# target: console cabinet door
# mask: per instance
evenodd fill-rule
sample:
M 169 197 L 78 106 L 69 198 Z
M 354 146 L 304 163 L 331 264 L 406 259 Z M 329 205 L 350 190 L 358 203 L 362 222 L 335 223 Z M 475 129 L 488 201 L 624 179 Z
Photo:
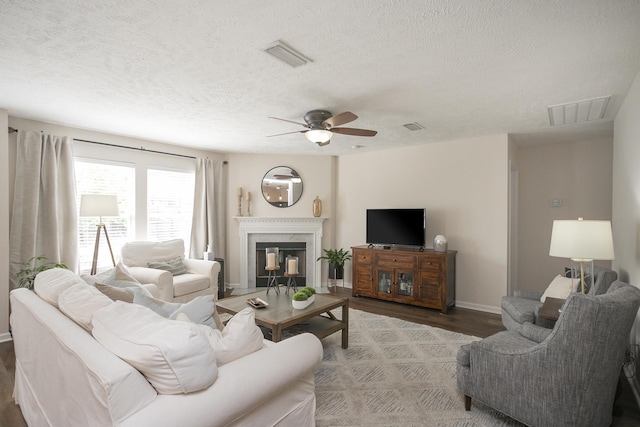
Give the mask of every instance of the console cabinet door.
M 445 301 L 443 297 L 442 274 L 442 258 L 423 256 L 420 260 L 420 265 L 419 296 L 419 300 L 424 306 L 436 308 L 441 308 L 446 307 Z
M 353 248 L 353 253 L 352 272 L 353 270 L 352 285 L 352 295 L 356 296 L 360 295 L 367 296 L 376 296 L 376 291 L 374 283 L 371 260 L 371 251 L 364 249 L 357 249 Z

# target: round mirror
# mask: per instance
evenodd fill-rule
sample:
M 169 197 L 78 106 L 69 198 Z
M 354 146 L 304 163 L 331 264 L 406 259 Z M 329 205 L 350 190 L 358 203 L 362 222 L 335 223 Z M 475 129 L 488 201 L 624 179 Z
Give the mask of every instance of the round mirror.
M 300 175 L 292 168 L 285 166 L 278 166 L 268 171 L 263 178 L 261 187 L 263 196 L 267 202 L 273 206 L 282 208 L 294 205 L 301 197 L 303 189 L 303 184 Z

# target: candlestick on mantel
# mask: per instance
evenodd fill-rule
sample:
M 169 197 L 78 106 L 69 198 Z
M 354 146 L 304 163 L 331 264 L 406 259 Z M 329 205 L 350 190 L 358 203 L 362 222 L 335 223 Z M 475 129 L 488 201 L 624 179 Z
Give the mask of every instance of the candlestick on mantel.
M 248 190 L 246 193 L 246 200 L 249 201 L 251 200 L 251 194 Z
M 243 216 L 242 211 L 242 190 L 240 187 L 238 190 L 238 203 L 237 216 Z

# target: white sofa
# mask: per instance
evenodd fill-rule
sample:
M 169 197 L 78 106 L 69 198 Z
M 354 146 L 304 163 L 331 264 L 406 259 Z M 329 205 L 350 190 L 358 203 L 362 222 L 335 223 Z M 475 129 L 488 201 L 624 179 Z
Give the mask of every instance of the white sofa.
M 222 266 L 216 261 L 185 258 L 185 248 L 183 239 L 174 239 L 162 242 L 144 241 L 128 242 L 121 248 L 121 261 L 127 268 L 130 274 L 141 283 L 148 284 L 155 284 L 159 290 L 159 298 L 165 301 L 174 302 L 186 302 L 198 296 L 213 294 L 217 296 L 218 288 L 218 274 Z M 173 276 L 171 272 L 147 267 L 150 262 L 160 262 L 180 257 L 186 269 L 186 274 Z
M 64 314 L 47 295 L 21 288 L 11 291 L 11 323 L 16 359 L 14 398 L 29 426 L 113 426 L 132 427 L 187 426 L 191 427 L 236 426 L 314 426 L 315 396 L 314 369 L 322 359 L 322 345 L 315 336 L 305 333 L 277 343 L 265 341 L 259 350 L 217 367 L 217 379 L 206 388 L 188 393 L 160 394 L 141 372 L 110 351 L 86 330 L 86 322 L 90 320 L 95 334 L 101 314 L 116 305 L 151 311 L 139 305 L 104 300 L 104 295 L 97 295 L 95 299 L 82 304 L 85 324 L 74 316 Z M 73 286 L 85 286 L 85 296 L 99 291 L 79 279 Z M 60 306 L 64 312 L 69 312 L 63 304 L 64 293 L 58 288 Z M 100 303 L 105 308 L 93 311 Z M 184 322 L 198 328 L 203 327 Z

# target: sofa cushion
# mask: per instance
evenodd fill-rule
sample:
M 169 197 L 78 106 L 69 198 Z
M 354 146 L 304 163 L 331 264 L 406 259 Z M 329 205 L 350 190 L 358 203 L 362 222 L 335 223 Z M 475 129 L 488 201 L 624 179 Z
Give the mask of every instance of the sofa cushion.
M 184 313 L 193 323 L 206 325 L 210 327 L 222 330 L 224 327 L 216 310 L 214 296 L 212 295 L 199 296 L 185 303 L 170 303 L 135 292 L 133 303 L 145 306 L 163 317 L 176 320 L 179 314 Z
M 151 296 L 151 293 L 137 280 L 130 274 L 126 266 L 119 262 L 115 267 L 106 271 L 93 276 L 84 275 L 82 277 L 87 284 L 94 285 L 97 283 L 105 284 L 121 288 L 131 288 L 142 289 L 143 292 Z
M 209 387 L 217 378 L 217 367 L 215 357 L 207 338 L 201 333 L 197 325 L 189 323 L 165 319 L 144 306 L 117 301 L 94 314 L 92 322 L 93 328 L 92 335 L 109 350 L 139 370 L 160 394 L 174 394 L 194 392 Z
M 210 287 L 209 277 L 204 275 L 188 273 L 173 277 L 174 297 L 186 295 L 204 290 Z
M 255 311 L 251 308 L 247 307 L 236 314 L 229 320 L 222 331 L 203 325 L 198 325 L 201 331 L 208 339 L 215 355 L 216 361 L 219 366 L 223 365 L 237 359 L 261 349 L 263 346 L 264 337 L 260 329 L 255 323 Z M 180 320 L 192 320 L 182 312 L 176 317 Z
M 61 293 L 67 289 L 78 284 L 85 285 L 85 282 L 76 274 L 68 269 L 58 268 L 48 269 L 37 274 L 34 281 L 34 290 L 39 297 L 56 307 L 58 307 L 58 300 Z
M 86 284 L 79 284 L 66 289 L 59 295 L 58 304 L 60 310 L 68 317 L 86 330 L 91 331 L 91 321 L 94 313 L 103 308 L 113 303 L 113 301 L 97 289 Z
M 571 278 L 564 277 L 561 275 L 557 275 L 550 284 L 545 291 L 540 299 L 541 302 L 544 302 L 547 297 L 557 298 L 562 299 L 566 299 L 570 293 L 575 292 L 579 282 L 579 280 Z
M 160 261 L 152 261 L 147 263 L 147 267 L 151 268 L 165 270 L 170 272 L 174 276 L 185 274 L 186 270 L 185 266 L 181 257 L 177 257 L 168 260 Z
M 161 242 L 149 241 L 144 241 L 130 242 L 123 245 L 121 252 L 122 262 L 128 266 L 147 267 L 148 262 L 168 260 L 177 257 L 184 257 L 185 251 L 184 241 L 181 239 L 175 239 Z
M 96 283 L 95 288 L 113 301 L 120 301 L 129 303 L 133 303 L 134 297 L 134 288 L 122 288 L 109 285 L 102 283 Z

